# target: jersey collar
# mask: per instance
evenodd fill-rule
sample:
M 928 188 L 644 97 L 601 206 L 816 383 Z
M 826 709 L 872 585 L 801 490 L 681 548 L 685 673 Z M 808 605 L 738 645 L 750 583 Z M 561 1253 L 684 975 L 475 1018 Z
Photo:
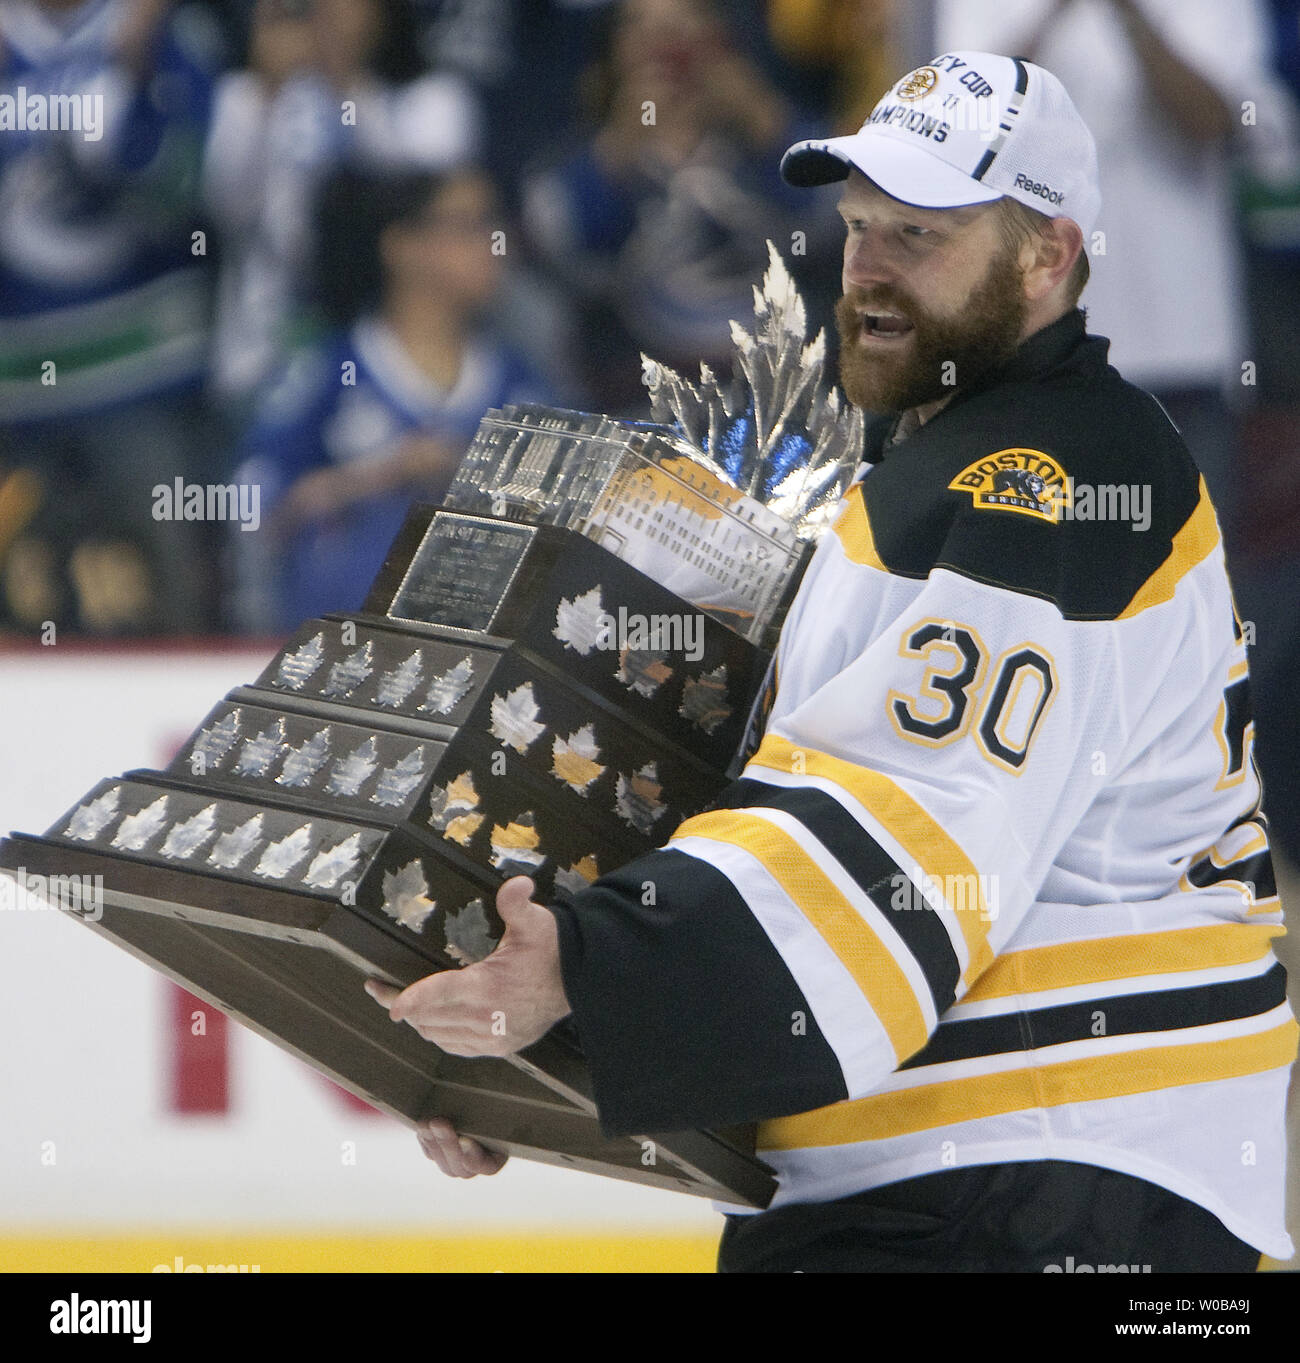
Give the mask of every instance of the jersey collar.
M 1071 357 L 1080 344 L 1087 339 L 1085 314 L 1082 309 L 1076 308 L 1025 340 L 1003 367 L 988 378 L 983 384 L 972 387 L 970 393 L 1004 382 L 1013 382 L 1035 377 L 1054 369 Z

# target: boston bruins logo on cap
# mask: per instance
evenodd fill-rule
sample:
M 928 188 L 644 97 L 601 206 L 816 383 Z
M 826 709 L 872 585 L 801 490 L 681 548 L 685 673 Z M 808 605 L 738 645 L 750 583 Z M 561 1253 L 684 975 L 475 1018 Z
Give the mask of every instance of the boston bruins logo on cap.
M 896 96 L 900 99 L 907 101 L 919 100 L 932 91 L 939 81 L 939 72 L 932 66 L 924 66 L 909 73 L 896 87 Z
M 1053 523 L 1060 523 L 1062 509 L 1070 500 L 1070 482 L 1060 463 L 1034 449 L 1007 449 L 983 458 L 969 465 L 949 483 L 949 490 L 970 492 L 976 509 L 1002 510 L 1040 517 Z

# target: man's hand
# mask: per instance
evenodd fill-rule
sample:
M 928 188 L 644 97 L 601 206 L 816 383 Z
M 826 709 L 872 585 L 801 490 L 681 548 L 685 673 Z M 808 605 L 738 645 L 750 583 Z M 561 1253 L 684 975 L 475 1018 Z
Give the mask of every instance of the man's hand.
M 353 472 L 347 468 L 328 467 L 313 470 L 300 476 L 288 489 L 272 513 L 272 524 L 277 532 L 286 536 L 306 527 L 340 517 L 347 507 L 365 495 L 357 485 Z
M 508 1159 L 508 1155 L 491 1152 L 472 1139 L 459 1136 L 450 1122 L 443 1118 L 434 1118 L 420 1124 L 416 1129 L 419 1142 L 426 1157 L 436 1163 L 443 1173 L 451 1177 L 464 1178 L 498 1173 Z
M 494 952 L 483 961 L 457 971 L 447 970 L 422 979 L 402 991 L 376 980 L 366 981 L 366 990 L 397 1022 L 406 1021 L 425 1038 L 449 1053 L 461 1056 L 508 1056 L 532 1044 L 571 1011 L 561 977 L 556 922 L 548 909 L 530 900 L 534 887 L 531 879 L 521 876 L 507 881 L 497 892 L 497 909 L 505 925 L 504 937 Z
M 280 534 L 289 534 L 307 525 L 339 517 L 355 503 L 401 491 L 430 491 L 444 485 L 454 473 L 463 451 L 435 437 L 421 434 L 409 435 L 392 454 L 316 469 L 303 474 L 290 486 L 274 511 L 273 522 Z

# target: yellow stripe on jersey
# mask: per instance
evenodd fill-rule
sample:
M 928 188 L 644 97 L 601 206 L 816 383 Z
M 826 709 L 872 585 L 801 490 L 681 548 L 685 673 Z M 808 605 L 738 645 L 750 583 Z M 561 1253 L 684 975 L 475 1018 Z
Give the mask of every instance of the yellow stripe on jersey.
M 1133 1050 L 939 1082 L 863 1098 L 758 1125 L 758 1152 L 832 1146 L 888 1138 L 1012 1112 L 1107 1099 L 1258 1073 L 1290 1065 L 1296 1057 L 1300 1029 L 1293 1019 L 1265 1032 L 1223 1040 Z
M 808 852 L 783 829 L 760 816 L 744 811 L 718 810 L 691 817 L 678 828 L 673 838 L 694 836 L 722 842 L 741 848 L 756 858 L 828 944 L 851 975 L 886 1030 L 899 1064 L 926 1045 L 929 1035 L 926 1021 L 914 992 L 898 961 Z
M 1242 922 L 1078 941 L 1002 953 L 975 983 L 961 1001 L 971 1002 L 1136 977 L 1202 970 L 1249 963 L 1268 955 L 1271 938 L 1285 934 L 1283 925 Z
M 820 777 L 839 787 L 866 809 L 933 882 L 971 886 L 977 899 L 977 912 L 964 911 L 955 914 L 967 949 L 968 961 L 962 980 L 963 985 L 981 975 L 994 958 L 986 937 L 993 917 L 985 899 L 982 882 L 972 862 L 948 833 L 902 788 L 881 773 L 793 743 L 777 734 L 768 734 L 747 766 L 763 766 L 790 774 Z
M 881 571 L 888 571 L 877 552 L 861 489 L 856 487 L 850 491 L 847 508 L 834 524 L 833 528 L 847 557 L 851 562 L 875 568 Z
M 1204 478 L 1201 477 L 1198 506 L 1173 538 L 1170 553 L 1159 568 L 1149 577 L 1117 619 L 1131 618 L 1152 607 L 1172 599 L 1179 581 L 1193 568 L 1208 556 L 1220 540 L 1219 530 Z

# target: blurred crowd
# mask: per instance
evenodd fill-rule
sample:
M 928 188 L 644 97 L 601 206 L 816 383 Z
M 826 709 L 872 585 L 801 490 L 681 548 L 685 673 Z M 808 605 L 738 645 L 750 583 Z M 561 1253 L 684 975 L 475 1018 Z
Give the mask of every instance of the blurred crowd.
M 284 632 L 310 613 L 357 608 L 410 501 L 441 497 L 485 409 L 529 400 L 641 418 L 640 351 L 678 367 L 727 366 L 730 319 L 747 317 L 771 239 L 786 256 L 818 325 L 831 321 L 841 247 L 832 191 L 791 191 L 778 176 L 780 152 L 799 137 L 853 131 L 900 73 L 945 48 L 987 48 L 1032 57 L 1059 74 L 1098 138 L 1105 201 L 1085 306 L 1123 373 L 1161 397 L 1206 472 L 1226 531 L 1242 614 L 1255 622 L 1257 687 L 1270 731 L 1300 749 L 1291 680 L 1300 660 L 1300 162 L 1300 0 L 0 0 L 0 631 L 35 638 L 47 622 L 87 636 Z M 204 490 L 232 484 L 257 493 L 239 503 L 214 502 Z

